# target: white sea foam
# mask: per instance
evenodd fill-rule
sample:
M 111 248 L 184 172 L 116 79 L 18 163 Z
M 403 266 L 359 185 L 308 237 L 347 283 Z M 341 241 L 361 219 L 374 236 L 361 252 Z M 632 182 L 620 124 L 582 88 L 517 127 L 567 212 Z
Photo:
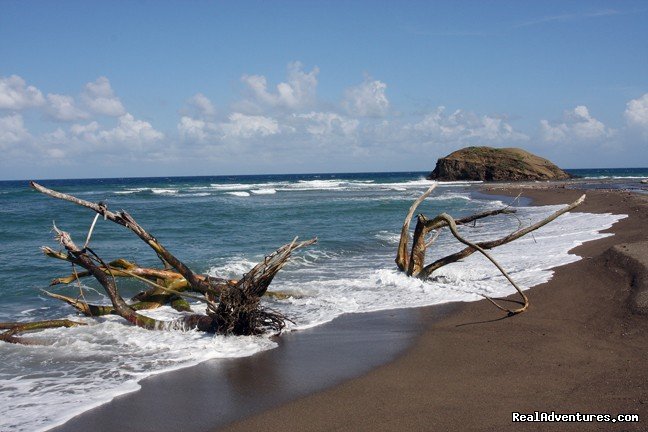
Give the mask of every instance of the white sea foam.
M 468 201 L 472 200 L 471 196 L 467 193 L 463 194 L 459 193 L 445 193 L 440 195 L 429 197 L 431 198 L 428 199 L 437 201 L 454 200 L 463 200 Z
M 375 269 L 365 266 L 356 266 L 342 261 L 345 257 L 324 264 L 335 273 L 321 270 L 309 284 L 294 283 L 289 279 L 273 289 L 304 293 L 306 297 L 272 305 L 297 320 L 297 329 L 319 324 L 343 313 L 372 311 L 404 307 L 416 307 L 456 301 L 473 301 L 481 299 L 482 295 L 503 296 L 514 293 L 514 289 L 484 257 L 475 254 L 464 261 L 443 268 L 436 273 L 434 281 L 425 282 L 407 277 L 393 269 L 393 257 L 391 253 L 374 258 L 384 260 L 383 268 Z M 498 248 L 492 253 L 518 283 L 526 289 L 548 281 L 553 273 L 551 268 L 578 260 L 577 256 L 567 252 L 585 241 L 608 236 L 597 231 L 605 229 L 624 216 L 599 214 L 570 213 L 538 231 L 533 237 L 524 238 Z M 537 220 L 556 208 L 546 208 L 540 213 L 535 208 L 521 211 L 522 217 Z M 493 238 L 499 235 L 480 233 L 478 229 L 464 228 L 465 235 L 471 238 Z M 451 247 L 451 241 L 439 241 L 439 256 L 457 249 L 456 241 Z M 375 235 L 381 240 L 388 239 L 392 244 L 397 243 L 398 234 L 382 232 Z M 288 274 L 296 270 L 286 269 Z
M 208 186 L 191 186 L 171 188 L 139 187 L 113 191 L 114 194 L 123 194 L 150 193 L 162 195 L 173 195 L 182 194 L 196 196 L 195 192 L 204 193 L 208 191 L 216 191 L 228 193 L 235 192 L 250 192 L 254 194 L 271 194 L 281 191 L 297 192 L 302 191 L 338 191 L 361 190 L 382 190 L 403 191 L 426 188 L 435 182 L 421 178 L 416 180 L 384 183 L 377 183 L 373 180 L 330 179 L 322 180 L 272 181 L 258 183 L 212 183 Z M 467 184 L 476 182 L 440 182 L 438 186 L 450 186 L 460 184 Z
M 375 238 L 387 244 L 393 245 L 397 245 L 399 243 L 400 239 L 400 233 L 385 231 L 380 231 L 374 235 Z
M 151 192 L 155 194 L 170 195 L 174 195 L 178 193 L 178 189 L 160 188 L 151 188 Z
M 212 358 L 245 356 L 275 346 L 274 342 L 262 337 L 215 337 L 196 332 L 152 332 L 130 326 L 117 317 L 106 317 L 83 327 L 46 330 L 37 336 L 55 341 L 53 345 L 41 346 L 0 345 L 4 368 L 0 369 L 0 430 L 24 431 L 45 430 L 116 396 L 139 388 L 138 381 L 152 374 L 188 366 Z M 263 299 L 265 304 L 282 312 L 296 322 L 288 328 L 301 329 L 318 325 L 344 313 L 363 312 L 406 307 L 416 307 L 456 301 L 477 301 L 484 295 L 497 296 L 512 294 L 514 290 L 490 263 L 478 254 L 439 270 L 432 281 L 425 282 L 405 276 L 394 269 L 394 248 L 399 238 L 399 220 L 393 228 L 366 233 L 371 246 L 361 251 L 337 249 L 323 242 L 298 252 L 272 283 L 272 290 L 295 293 L 294 297 L 283 300 Z M 530 236 L 495 249 L 492 253 L 524 289 L 548 281 L 552 274 L 551 268 L 580 259 L 567 251 L 583 242 L 610 235 L 599 233 L 623 217 L 619 215 L 568 213 Z M 249 191 L 267 189 L 296 191 L 317 188 L 334 191 L 329 197 L 341 190 L 354 190 L 346 199 L 409 200 L 432 183 L 423 179 L 400 183 L 374 183 L 339 180 L 246 185 L 212 185 L 194 192 L 250 196 Z M 241 254 L 215 259 L 208 273 L 220 277 L 239 278 L 262 260 L 263 256 Z M 517 220 L 496 218 L 473 227 L 459 227 L 469 239 L 495 238 L 517 227 Z M 526 223 L 541 219 L 558 207 L 520 207 L 517 217 Z M 457 249 L 457 244 L 446 232 L 438 240 L 427 262 Z M 451 191 L 434 196 L 431 200 L 457 200 L 469 202 L 470 195 Z M 145 313 L 163 320 L 171 320 L 179 314 L 169 308 L 161 308 Z M 492 208 L 502 204 L 484 200 L 473 200 L 469 203 L 478 207 Z M 357 190 L 380 191 L 367 198 Z M 129 193 L 144 192 L 152 189 L 142 188 Z M 204 310 L 203 305 L 194 305 L 195 310 Z M 406 190 L 402 192 L 393 191 L 397 187 Z
M 260 189 L 254 189 L 250 190 L 251 193 L 257 195 L 264 195 L 275 194 L 277 191 L 273 188 L 262 188 Z
M 245 192 L 255 194 L 273 194 L 278 191 L 289 192 L 312 191 L 338 191 L 361 190 L 389 190 L 394 191 L 423 190 L 435 182 L 422 178 L 414 180 L 395 182 L 378 183 L 373 180 L 361 180 L 337 178 L 322 180 L 274 181 L 251 183 L 212 183 L 208 186 L 189 186 L 178 188 L 163 188 L 145 187 L 129 188 L 112 192 L 118 194 L 152 193 L 164 195 L 191 194 L 196 192 L 203 193 L 210 191 L 216 191 L 228 193 L 238 196 L 244 196 L 231 193 L 235 192 Z M 460 185 L 467 185 L 482 182 L 466 181 L 459 181 L 455 182 L 438 182 L 438 187 L 448 187 Z M 204 196 L 194 194 L 191 196 Z
M 138 188 L 130 188 L 123 190 L 113 192 L 116 194 L 132 194 L 145 191 L 149 191 L 151 189 L 146 187 L 145 187 L 142 187 Z
M 0 412 L 0 430 L 23 431 L 34 431 L 45 430 L 68 419 L 81 412 L 110 400 L 117 395 L 136 390 L 140 379 L 153 374 L 189 366 L 213 358 L 241 357 L 274 347 L 275 343 L 264 337 L 239 338 L 235 337 L 215 337 L 197 332 L 182 332 L 176 331 L 154 332 L 132 327 L 113 317 L 109 317 L 98 323 L 90 321 L 88 326 L 66 329 L 55 329 L 43 331 L 39 337 L 55 340 L 52 346 L 15 346 L 7 353 L 9 364 L 24 364 L 24 369 L 3 368 L 0 374 L 3 384 L 0 388 Z M 39 363 L 48 367 L 37 374 L 27 372 L 30 365 Z
M 211 267 L 206 273 L 211 276 L 232 279 L 237 279 L 241 277 L 256 265 L 262 258 L 260 255 L 256 261 L 247 258 L 238 256 L 223 261 Z

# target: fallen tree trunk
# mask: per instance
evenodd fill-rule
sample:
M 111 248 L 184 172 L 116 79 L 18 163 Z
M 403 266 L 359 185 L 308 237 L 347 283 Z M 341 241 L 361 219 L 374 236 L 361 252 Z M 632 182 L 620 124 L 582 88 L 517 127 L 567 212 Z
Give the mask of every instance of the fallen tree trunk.
M 508 274 L 505 270 L 486 250 L 509 243 L 544 226 L 565 213 L 579 206 L 585 199 L 587 195 L 582 195 L 579 199 L 539 221 L 525 228 L 521 228 L 497 240 L 474 243 L 461 236 L 457 229 L 457 225 L 465 225 L 490 216 L 515 213 L 515 209 L 508 207 L 476 214 L 456 220 L 446 213 L 441 214 L 432 219 L 428 219 L 425 215 L 419 214 L 413 236 L 413 243 L 408 257 L 407 250 L 409 235 L 409 225 L 416 209 L 437 186 L 434 184 L 415 201 L 410 208 L 404 222 L 396 258 L 397 267 L 409 276 L 424 279 L 431 278 L 434 272 L 444 266 L 458 261 L 478 252 L 491 261 L 511 284 L 522 298 L 521 307 L 513 309 L 505 308 L 489 297 L 485 296 L 493 305 L 511 315 L 526 311 L 529 305 L 529 301 L 522 289 Z M 431 247 L 439 233 L 444 227 L 448 227 L 455 238 L 466 246 L 463 250 L 439 259 L 425 266 L 425 257 L 427 249 Z M 437 232 L 430 241 L 427 237 L 432 230 Z
M 72 239 L 70 234 L 54 226 L 55 238 L 65 250 L 57 251 L 48 247 L 41 248 L 46 256 L 68 262 L 72 265 L 72 275 L 53 279 L 49 285 L 79 283 L 80 296 L 76 298 L 60 294 L 43 291 L 46 295 L 69 304 L 85 316 L 118 315 L 134 325 L 152 330 L 183 329 L 194 329 L 211 333 L 245 335 L 259 334 L 268 331 L 279 332 L 284 328 L 286 316 L 260 306 L 260 299 L 267 291 L 268 287 L 278 272 L 287 262 L 295 250 L 315 243 L 317 239 L 299 242 L 297 238 L 276 250 L 238 280 L 232 280 L 196 273 L 168 250 L 125 211 L 111 212 L 104 203 L 94 203 L 52 190 L 34 182 L 30 182 L 31 187 L 48 196 L 70 202 L 92 210 L 97 213 L 90 228 L 84 245 L 80 248 Z M 164 269 L 146 268 L 122 259 L 114 260 L 107 263 L 89 247 L 94 227 L 100 216 L 129 229 L 154 250 L 164 265 Z M 0 324 L 0 329 L 6 329 L 0 336 L 1 341 L 16 343 L 32 343 L 18 335 L 22 332 L 55 327 L 66 327 L 82 324 L 67 320 L 50 320 L 30 323 L 12 323 Z M 110 300 L 111 305 L 92 305 L 85 301 L 79 279 L 92 276 L 99 283 Z M 151 287 L 135 296 L 136 303 L 130 304 L 123 299 L 117 287 L 117 278 L 132 278 L 143 282 Z M 167 303 L 176 309 L 189 312 L 172 321 L 160 321 L 144 315 L 138 311 L 159 307 Z M 207 314 L 192 313 L 187 298 L 207 303 Z M 77 266 L 84 270 L 77 272 Z

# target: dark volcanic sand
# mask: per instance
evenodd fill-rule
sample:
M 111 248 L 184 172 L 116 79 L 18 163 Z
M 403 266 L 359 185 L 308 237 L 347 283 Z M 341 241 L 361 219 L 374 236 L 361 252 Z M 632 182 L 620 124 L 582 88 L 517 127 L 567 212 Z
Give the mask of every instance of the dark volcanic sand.
M 529 291 L 531 305 L 528 312 L 511 318 L 497 320 L 502 315 L 486 302 L 468 303 L 443 321 L 431 323 L 412 348 L 395 361 L 329 390 L 315 394 L 241 421 L 221 430 L 230 432 L 258 430 L 273 431 L 481 431 L 520 430 L 539 431 L 648 430 L 648 317 L 630 314 L 627 301 L 632 279 L 605 258 L 604 252 L 614 244 L 648 240 L 648 207 L 646 197 L 622 192 L 588 191 L 588 199 L 579 211 L 624 213 L 630 216 L 613 226 L 614 236 L 582 245 L 572 251 L 585 258 L 577 262 L 558 268 L 552 280 Z M 525 423 L 511 423 L 512 411 L 529 413 L 536 411 L 555 411 L 561 413 L 637 413 L 641 423 Z M 569 203 L 583 192 L 564 189 L 538 190 L 522 189 L 523 195 L 532 198 L 536 204 Z M 495 192 L 515 196 L 519 191 L 511 188 Z
M 502 314 L 487 302 L 481 302 L 342 317 L 325 326 L 281 337 L 279 348 L 244 359 L 212 362 L 144 380 L 140 391 L 116 398 L 113 402 L 80 415 L 54 431 L 253 431 L 395 431 L 594 430 L 648 430 L 648 316 L 637 316 L 628 312 L 627 299 L 632 278 L 609 262 L 603 253 L 614 244 L 648 240 L 648 206 L 646 197 L 620 192 L 590 191 L 581 211 L 624 213 L 631 216 L 612 226 L 615 236 L 588 243 L 573 250 L 585 259 L 559 268 L 551 282 L 529 290 L 530 310 L 522 315 L 502 319 Z M 638 424 L 583 423 L 579 424 L 511 423 L 511 412 L 555 411 L 562 413 L 638 413 L 642 421 Z M 523 189 L 523 196 L 532 198 L 536 204 L 555 204 L 573 202 L 582 192 L 564 189 L 538 190 Z M 497 189 L 496 194 L 517 196 L 517 189 Z

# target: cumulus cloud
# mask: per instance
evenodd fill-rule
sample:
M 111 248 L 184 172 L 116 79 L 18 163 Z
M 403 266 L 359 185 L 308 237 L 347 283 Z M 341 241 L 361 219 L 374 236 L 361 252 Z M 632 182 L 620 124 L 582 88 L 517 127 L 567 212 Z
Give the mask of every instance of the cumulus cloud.
M 49 115 L 56 120 L 65 121 L 74 121 L 88 118 L 88 113 L 78 107 L 75 102 L 73 97 L 65 95 L 53 94 L 48 94 L 47 97 L 48 104 L 46 110 Z
M 80 135 L 88 133 L 93 133 L 100 129 L 100 125 L 97 121 L 93 121 L 87 124 L 75 124 L 70 127 L 71 132 L 76 135 Z
M 278 134 L 280 131 L 280 126 L 277 120 L 270 117 L 255 115 L 248 115 L 237 112 L 233 112 L 228 116 L 227 121 L 219 122 L 215 122 L 183 116 L 178 125 L 178 130 L 180 135 L 183 140 L 201 143 L 210 142 L 217 143 L 222 143 L 230 139 L 248 139 L 256 137 L 265 137 Z
M 213 104 L 205 95 L 201 93 L 196 93 L 193 97 L 189 99 L 188 104 L 197 114 L 199 117 L 206 118 L 212 117 L 216 114 L 216 110 Z
M 0 118 L 0 149 L 6 149 L 10 145 L 24 141 L 30 138 L 30 134 L 25 128 L 22 116 L 19 114 L 14 114 Z
M 484 115 L 480 116 L 474 113 L 458 110 L 449 115 L 445 114 L 445 107 L 441 106 L 434 111 L 426 115 L 418 122 L 408 127 L 430 139 L 442 142 L 454 142 L 462 144 L 468 141 L 474 141 L 496 143 L 527 140 L 528 136 L 514 130 L 512 126 L 501 118 Z
M 314 102 L 316 98 L 318 68 L 314 67 L 310 72 L 303 72 L 303 65 L 299 62 L 293 62 L 288 64 L 287 81 L 277 84 L 275 92 L 268 91 L 268 84 L 265 76 L 259 75 L 245 75 L 240 79 L 245 85 L 251 97 L 247 102 L 254 106 L 264 106 L 280 108 L 293 109 L 302 108 L 308 106 Z
M 210 130 L 213 130 L 213 125 L 203 120 L 194 118 L 187 116 L 183 116 L 177 126 L 180 137 L 183 141 L 192 141 L 202 143 L 206 141 L 209 137 Z
M 108 143 L 125 143 L 133 145 L 139 145 L 148 144 L 160 140 L 164 138 L 164 134 L 154 129 L 152 125 L 145 121 L 135 119 L 131 114 L 127 113 L 118 118 L 118 123 L 115 128 L 98 132 L 98 137 L 102 140 Z
M 580 105 L 571 110 L 565 111 L 562 121 L 554 123 L 545 120 L 541 120 L 540 125 L 540 132 L 543 140 L 550 142 L 598 141 L 602 139 L 611 137 L 615 131 L 607 127 L 601 122 L 590 115 L 588 108 L 586 106 Z
M 27 108 L 41 106 L 46 102 L 40 90 L 33 86 L 27 86 L 25 80 L 19 76 L 15 75 L 7 77 L 0 77 L 0 109 L 21 110 Z
M 636 99 L 631 100 L 627 103 L 625 112 L 624 113 L 625 118 L 629 126 L 642 128 L 648 133 L 648 92 L 642 96 Z
M 104 128 L 96 120 L 86 124 L 73 124 L 69 129 L 70 139 L 79 146 L 81 151 L 104 151 L 108 148 L 112 149 L 121 148 L 129 152 L 140 150 L 149 145 L 163 139 L 164 134 L 154 129 L 152 125 L 145 121 L 135 119 L 130 113 L 126 113 L 118 118 L 116 126 L 111 128 Z
M 229 121 L 220 125 L 220 129 L 223 133 L 225 137 L 244 138 L 250 138 L 254 136 L 261 136 L 263 137 L 279 133 L 279 124 L 275 119 L 262 116 L 247 115 L 240 113 L 232 113 L 229 117 Z
M 126 111 L 119 98 L 116 97 L 108 79 L 102 76 L 93 82 L 87 83 L 82 95 L 82 99 L 89 110 L 96 114 L 114 117 L 118 117 L 126 114 Z
M 354 87 L 347 89 L 342 104 L 350 115 L 365 117 L 381 117 L 387 114 L 389 107 L 389 101 L 385 93 L 387 85 L 380 81 L 367 78 L 364 82 Z
M 331 135 L 331 134 L 348 136 L 355 132 L 360 122 L 356 119 L 347 118 L 335 113 L 329 112 L 313 112 L 295 115 L 296 118 L 305 121 L 305 131 L 312 135 L 320 136 Z

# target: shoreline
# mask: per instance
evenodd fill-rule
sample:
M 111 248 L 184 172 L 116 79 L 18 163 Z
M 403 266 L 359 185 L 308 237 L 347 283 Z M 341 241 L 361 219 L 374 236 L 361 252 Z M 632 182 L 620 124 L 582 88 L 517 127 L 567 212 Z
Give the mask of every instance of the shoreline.
M 632 280 L 605 252 L 614 245 L 648 241 L 648 198 L 639 194 L 587 190 L 588 200 L 576 211 L 624 213 L 630 215 L 609 229 L 616 235 L 579 245 L 571 251 L 583 257 L 579 261 L 556 268 L 552 280 L 527 291 L 532 305 L 526 313 L 505 319 L 485 301 L 466 303 L 444 320 L 426 323 L 426 328 L 413 347 L 396 360 L 348 382 L 216 430 L 230 432 L 260 429 L 271 431 L 346 431 L 361 430 L 384 431 L 418 430 L 479 431 L 506 430 L 575 430 L 644 430 L 648 415 L 648 372 L 644 367 L 645 349 L 648 344 L 648 317 L 631 314 L 628 303 Z M 640 423 L 511 423 L 513 411 L 527 412 L 639 414 Z M 559 188 L 521 190 L 536 205 L 563 204 L 573 201 L 582 191 Z M 521 188 L 509 184 L 505 191 L 499 184 L 493 193 L 515 197 Z
M 339 424 L 341 430 L 366 429 L 401 430 L 401 424 L 395 425 L 388 422 L 347 422 L 350 407 L 358 408 L 358 413 L 380 404 L 385 382 L 375 380 L 383 371 L 396 368 L 387 384 L 396 385 L 395 395 L 404 389 L 392 378 L 413 373 L 413 369 L 403 370 L 402 363 L 413 357 L 421 361 L 421 346 L 427 346 L 430 332 L 446 328 L 468 317 L 473 317 L 462 324 L 472 323 L 471 328 L 487 325 L 474 320 L 482 316 L 487 321 L 500 315 L 485 301 L 475 303 L 451 304 L 412 309 L 402 309 L 366 314 L 345 315 L 324 326 L 285 335 L 279 339 L 280 347 L 250 357 L 205 363 L 143 380 L 139 391 L 116 397 L 113 401 L 79 415 L 51 431 L 84 430 L 91 426 L 95 430 L 114 430 L 126 427 L 132 430 L 212 430 L 233 422 L 226 430 L 246 430 L 259 427 L 269 430 L 290 430 L 338 430 L 333 424 Z M 307 359 L 322 361 L 321 355 L 328 350 L 321 344 L 328 339 L 347 347 L 346 358 L 334 357 L 322 363 L 340 372 L 336 377 L 325 374 L 318 384 L 308 383 L 309 379 L 323 372 Z M 534 205 L 568 203 L 569 199 L 554 195 L 578 194 L 577 190 L 553 189 L 549 200 L 541 190 L 539 194 L 525 189 L 525 196 L 532 198 Z M 348 386 L 366 386 L 365 379 L 376 388 L 349 397 L 343 393 Z M 292 346 L 297 348 L 296 361 L 285 363 L 286 348 Z M 560 267 L 551 282 L 533 288 L 529 294 L 553 282 L 563 270 L 586 260 L 582 259 L 575 263 Z M 413 429 L 430 427 L 429 415 L 417 417 L 427 422 L 411 424 Z M 240 403 L 230 406 L 227 414 L 221 404 L 229 398 L 238 399 Z M 287 388 L 281 385 L 295 380 L 308 382 L 299 388 Z M 518 192 L 504 192 L 499 184 L 494 194 L 515 196 Z M 327 399 L 319 409 L 309 401 L 323 397 Z M 403 410 L 410 406 L 407 417 L 416 412 L 409 397 Z M 586 243 L 576 249 L 608 240 L 617 236 Z M 285 373 L 302 367 L 291 379 Z M 391 409 L 384 407 L 378 411 L 386 415 Z M 146 409 L 146 420 L 137 414 Z M 498 320 L 493 322 L 509 322 L 520 317 L 514 317 L 510 320 Z M 375 326 L 375 333 L 371 331 L 371 320 Z M 444 344 L 453 344 L 453 340 L 444 340 Z M 390 342 L 399 342 L 398 346 L 391 346 Z M 510 414 L 504 420 L 510 424 Z M 615 231 L 622 221 L 610 230 Z M 445 368 L 454 366 L 446 362 Z M 320 334 L 319 339 L 310 333 Z M 453 424 L 443 424 L 444 429 Z M 394 327 L 394 319 L 400 322 Z M 385 345 L 393 349 L 385 351 Z M 390 403 L 390 408 L 399 405 Z M 499 429 L 503 424 L 494 424 Z M 246 399 L 249 395 L 257 399 Z M 372 337 L 366 340 L 368 332 Z
M 425 310 L 425 321 L 442 319 L 460 306 L 454 302 L 422 308 L 405 308 L 356 314 L 344 314 L 323 325 L 284 334 L 277 338 L 278 347 L 246 357 L 218 359 L 148 377 L 139 382 L 140 388 L 132 392 L 119 395 L 108 402 L 83 412 L 61 424 L 46 430 L 51 432 L 135 430 L 139 432 L 153 432 L 202 431 L 226 425 L 291 401 L 332 387 L 364 374 L 397 358 L 410 348 L 421 332 L 424 324 L 421 315 Z

